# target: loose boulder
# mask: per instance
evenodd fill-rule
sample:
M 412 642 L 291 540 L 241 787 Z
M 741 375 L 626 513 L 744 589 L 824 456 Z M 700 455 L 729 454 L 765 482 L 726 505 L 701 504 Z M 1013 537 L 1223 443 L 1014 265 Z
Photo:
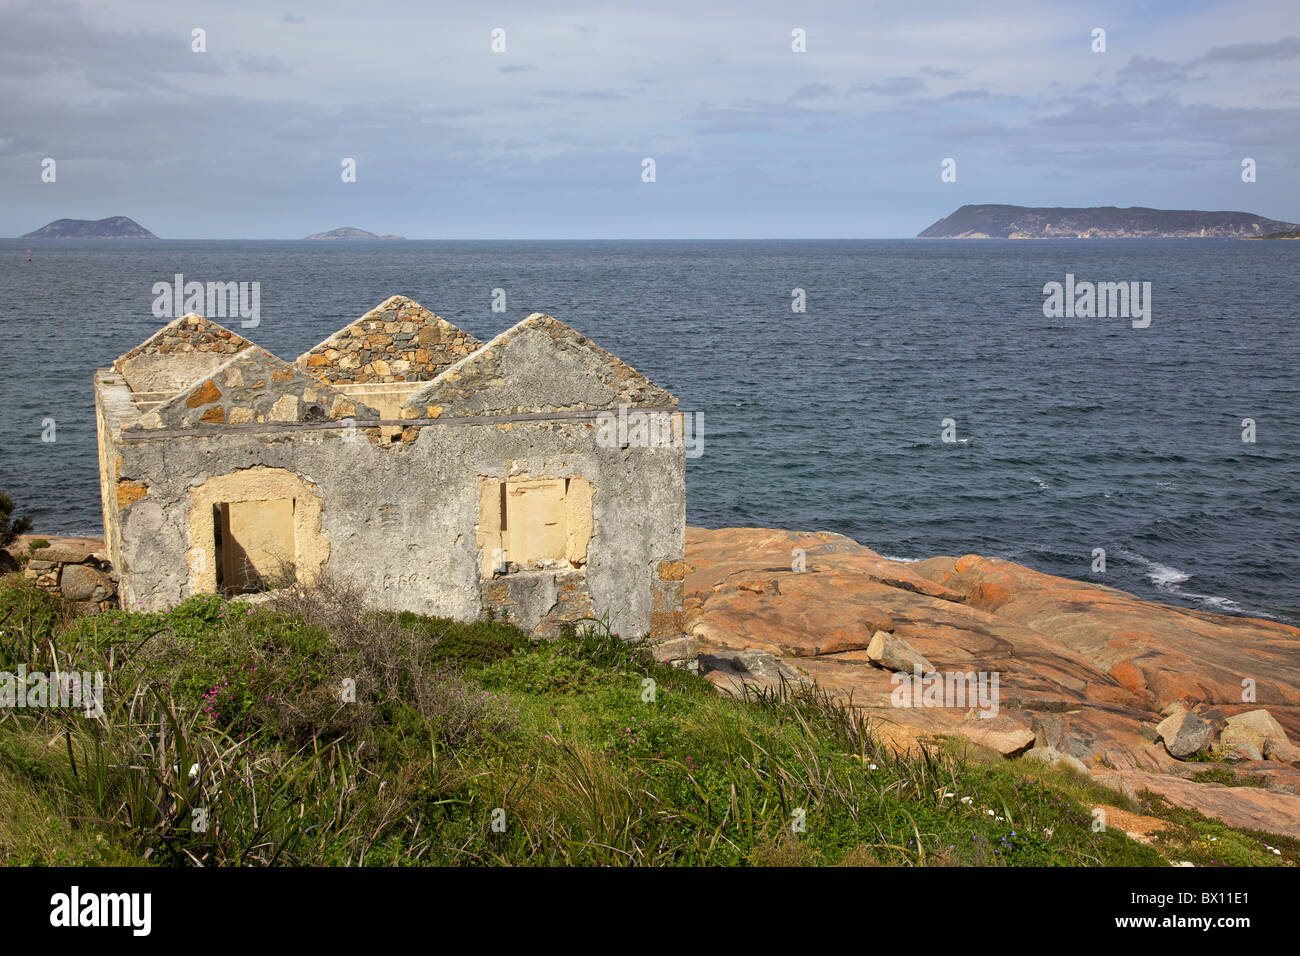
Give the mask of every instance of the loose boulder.
M 98 602 L 106 600 L 114 593 L 114 586 L 110 578 L 100 570 L 83 564 L 69 564 L 64 566 L 60 581 L 60 589 L 64 598 L 74 602 Z
M 878 630 L 873 635 L 867 650 L 867 656 L 871 661 L 888 670 L 899 672 L 929 674 L 935 671 L 934 666 L 908 642 L 904 638 Z
M 1213 729 L 1210 724 L 1191 711 L 1179 709 L 1163 720 L 1156 727 L 1156 731 L 1169 754 L 1178 759 L 1185 759 L 1206 748 L 1211 741 Z
M 1243 752 L 1252 760 L 1270 759 L 1290 763 L 1300 759 L 1300 750 L 1289 739 L 1283 727 L 1263 708 L 1229 717 L 1220 738 L 1221 746 L 1225 749 L 1234 749 Z

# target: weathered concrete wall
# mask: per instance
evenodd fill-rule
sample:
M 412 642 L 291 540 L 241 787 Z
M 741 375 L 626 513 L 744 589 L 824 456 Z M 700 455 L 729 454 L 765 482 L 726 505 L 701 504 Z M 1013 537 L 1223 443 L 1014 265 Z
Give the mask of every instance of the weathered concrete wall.
M 579 612 L 609 613 L 611 626 L 628 639 L 656 630 L 661 637 L 680 620 L 680 601 L 676 618 L 651 617 L 663 595 L 663 569 L 677 567 L 684 558 L 685 459 L 681 448 L 611 448 L 597 446 L 593 418 L 495 423 L 419 422 L 413 441 L 385 447 L 336 427 L 226 428 L 217 434 L 156 440 L 141 432 L 118 446 L 124 476 L 143 476 L 148 492 L 121 510 L 122 554 L 118 566 L 124 602 L 156 609 L 177 602 L 207 584 L 184 556 L 207 543 L 194 541 L 190 517 L 195 491 L 217 476 L 257 467 L 285 470 L 311 486 L 320 499 L 320 533 L 330 546 L 325 566 L 359 582 L 371 592 L 377 606 L 473 621 L 487 604 L 504 608 L 527 630 Z M 592 484 L 592 532 L 580 577 L 571 569 L 521 572 L 496 579 L 484 576 L 485 559 L 478 544 L 481 480 L 523 476 L 584 479 Z
M 445 415 L 510 414 L 581 409 L 614 409 L 621 405 L 650 407 L 676 406 L 676 399 L 637 371 L 564 324 L 547 315 L 536 313 L 490 341 L 484 348 L 455 365 L 409 399 L 404 416 L 436 418 Z
M 353 383 L 427 381 L 482 345 L 478 339 L 404 296 L 392 296 L 373 310 L 297 358 L 296 364 L 329 383 Z

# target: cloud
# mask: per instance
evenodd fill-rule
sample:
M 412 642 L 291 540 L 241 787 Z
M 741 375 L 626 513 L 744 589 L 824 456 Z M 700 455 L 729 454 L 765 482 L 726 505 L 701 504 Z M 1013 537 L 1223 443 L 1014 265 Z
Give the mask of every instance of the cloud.
M 577 101 L 609 102 L 627 99 L 629 94 L 620 91 L 606 89 L 572 90 L 547 89 L 537 91 L 537 95 L 553 99 L 561 99 Z
M 788 102 L 796 102 L 808 100 L 815 100 L 828 98 L 834 94 L 834 88 L 828 84 L 822 83 L 811 83 L 800 86 L 789 98 Z
M 987 88 L 975 88 L 971 89 L 954 91 L 940 98 L 938 102 L 951 102 L 989 99 L 991 95 Z
M 288 68 L 284 62 L 277 57 L 238 53 L 234 55 L 234 59 L 240 71 L 246 73 L 260 73 L 271 74 L 288 72 Z
M 925 81 L 915 77 L 900 77 L 889 78 L 879 81 L 865 84 L 861 83 L 855 84 L 849 90 L 850 94 L 871 94 L 883 96 L 901 96 L 925 92 L 927 88 Z
M 1190 63 L 1252 63 L 1291 59 L 1300 57 L 1300 37 L 1288 37 L 1270 42 L 1249 42 L 1213 47 L 1204 54 L 1195 59 Z
M 1143 82 L 1182 82 L 1187 80 L 1188 75 L 1182 67 L 1175 63 L 1144 55 L 1134 55 L 1124 67 L 1119 70 L 1117 75 L 1123 78 Z
M 1119 10 L 1107 26 L 1122 55 L 1092 56 L 1072 13 L 1047 5 L 989 18 L 951 0 L 869 12 L 842 1 L 832 29 L 810 21 L 810 53 L 796 56 L 789 48 L 789 26 L 738 0 L 702 7 L 687 0 L 663 0 L 663 6 L 607 8 L 598 0 L 565 0 L 561 14 L 506 0 L 512 57 L 493 57 L 482 15 L 418 3 L 312 5 L 312 16 L 275 12 L 260 0 L 223 0 L 198 19 L 160 17 L 154 0 L 108 9 L 90 0 L 0 0 L 0 82 L 6 93 L 0 144 L 0 234 L 23 232 L 56 217 L 128 214 L 166 236 L 305 235 L 327 221 L 362 220 L 404 235 L 528 235 L 540 227 L 576 235 L 754 235 L 756 188 L 800 197 L 808 234 L 915 234 L 909 217 L 932 200 L 937 158 L 954 154 L 990 201 L 1101 202 L 1119 198 L 1116 182 L 1131 171 L 1129 201 L 1229 208 L 1241 202 L 1235 164 L 1249 154 L 1268 172 L 1251 190 L 1263 214 L 1300 220 L 1300 198 L 1287 175 L 1300 155 L 1296 84 L 1285 74 L 1297 56 L 1296 30 L 1272 0 L 1238 0 L 1235 10 L 1166 8 L 1158 23 Z M 238 143 L 231 150 L 197 149 L 179 133 L 197 126 Z M 59 188 L 44 187 L 33 173 L 43 155 L 59 158 Z M 638 164 L 645 155 L 659 159 L 659 183 L 641 190 Z M 418 55 L 391 56 L 395 35 L 425 38 Z M 339 159 L 358 157 L 356 188 L 339 183 Z M 208 54 L 190 52 L 191 26 L 208 29 Z

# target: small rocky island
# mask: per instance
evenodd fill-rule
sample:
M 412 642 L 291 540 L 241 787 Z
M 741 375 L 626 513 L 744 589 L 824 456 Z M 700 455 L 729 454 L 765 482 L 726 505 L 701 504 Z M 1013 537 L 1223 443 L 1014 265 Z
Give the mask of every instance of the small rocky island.
M 1141 207 L 1030 207 L 992 204 L 988 205 L 963 205 L 951 215 L 936 222 L 918 234 L 918 238 L 994 238 L 1017 239 L 1052 238 L 1253 238 L 1300 228 L 1297 224 L 1269 219 L 1246 212 L 1178 210 L 1164 210 Z
M 353 227 L 340 227 L 329 231 L 315 234 L 305 237 L 306 240 L 403 240 L 407 237 L 393 234 L 378 235 L 371 232 Z
M 99 220 L 59 219 L 21 237 L 25 239 L 158 239 L 157 236 L 128 217 L 122 216 L 115 216 Z

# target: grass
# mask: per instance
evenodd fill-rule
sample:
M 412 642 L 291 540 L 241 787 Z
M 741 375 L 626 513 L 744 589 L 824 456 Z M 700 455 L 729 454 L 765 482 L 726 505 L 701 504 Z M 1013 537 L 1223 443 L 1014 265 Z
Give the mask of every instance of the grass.
M 1139 807 L 1069 771 L 1016 762 L 954 744 L 905 758 L 882 746 L 861 714 L 813 688 L 724 697 L 702 678 L 659 664 L 596 624 L 541 644 L 502 621 L 460 623 L 412 615 L 367 613 L 361 593 L 335 582 L 274 596 L 266 605 L 201 595 L 158 614 L 117 611 L 74 617 L 51 596 L 12 576 L 0 580 L 0 670 L 99 670 L 105 675 L 103 714 L 88 720 L 79 710 L 0 711 L 0 864 L 279 865 L 1166 865 L 1170 859 L 1201 859 L 1199 843 L 1227 846 L 1212 858 L 1277 866 L 1296 860 L 1296 844 L 1238 831 L 1166 805 L 1141 807 L 1174 823 L 1161 841 L 1145 847 L 1115 829 L 1093 832 L 1091 808 L 1099 804 Z

